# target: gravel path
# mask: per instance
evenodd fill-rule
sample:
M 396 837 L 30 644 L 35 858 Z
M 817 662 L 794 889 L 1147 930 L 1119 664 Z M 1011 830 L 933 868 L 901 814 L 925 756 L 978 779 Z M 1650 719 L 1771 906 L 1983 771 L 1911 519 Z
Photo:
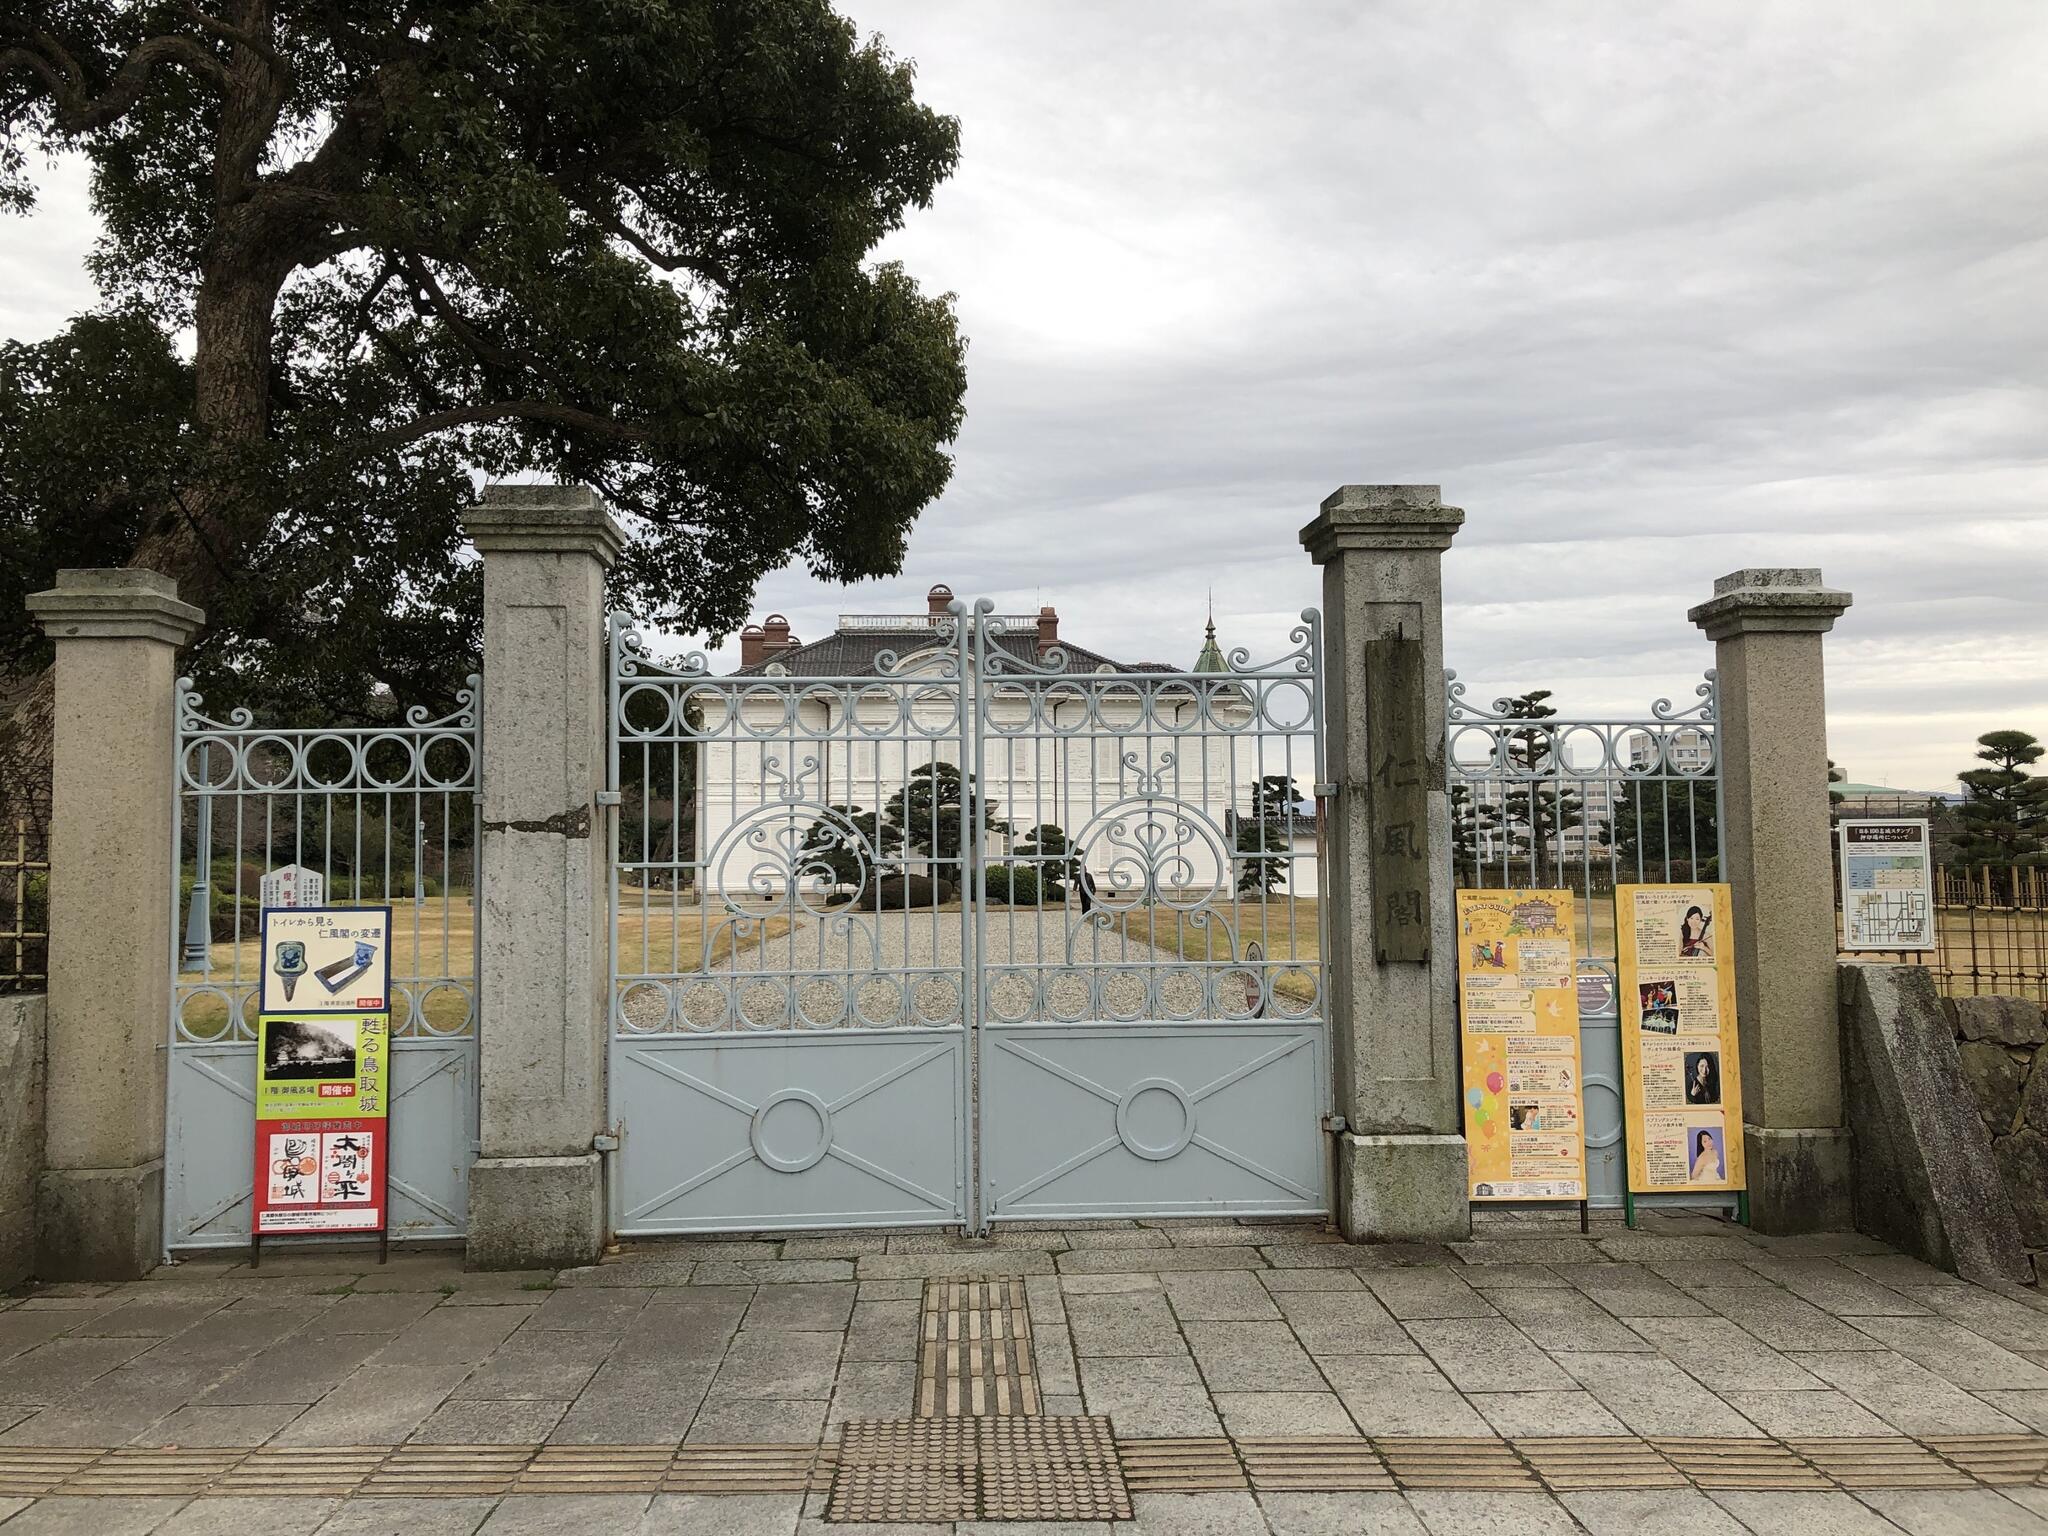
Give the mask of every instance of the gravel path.
M 804 918 L 791 932 L 743 949 L 703 974 L 625 984 L 623 1011 L 635 1031 L 850 1027 L 865 1025 L 942 1026 L 960 1021 L 964 914 L 957 910 L 836 913 Z M 993 1021 L 1177 1018 L 1208 1017 L 1205 996 L 1211 989 L 1224 999 L 1222 1012 L 1243 1015 L 1248 971 L 1235 967 L 1197 966 L 1115 930 L 1093 925 L 1073 908 L 991 908 L 980 934 Z

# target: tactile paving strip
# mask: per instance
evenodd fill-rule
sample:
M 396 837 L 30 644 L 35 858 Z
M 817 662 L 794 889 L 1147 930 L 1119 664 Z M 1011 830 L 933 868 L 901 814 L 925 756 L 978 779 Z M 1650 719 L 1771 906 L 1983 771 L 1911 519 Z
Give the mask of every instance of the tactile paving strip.
M 1720 1490 L 1828 1490 L 2048 1486 L 2048 1435 L 1833 1439 L 1570 1437 L 1496 1438 L 1216 1437 L 1116 1441 L 1104 1417 L 993 1417 L 859 1422 L 847 1430 L 849 1476 L 837 1475 L 843 1453 L 837 1445 L 437 1446 L 222 1449 L 171 1446 L 110 1449 L 0 1447 L 0 1495 L 20 1497 L 138 1495 L 390 1496 L 449 1497 L 517 1492 L 824 1493 L 875 1520 L 934 1519 L 1110 1519 L 1134 1491 L 1441 1489 L 1584 1491 L 1692 1486 Z
M 833 1522 L 909 1523 L 946 1520 L 1059 1521 L 1132 1519 L 1132 1507 L 1108 1419 L 1096 1415 L 1049 1418 L 916 1419 L 904 1421 L 856 1420 L 845 1425 L 826 1515 Z
M 1635 1437 L 1592 1437 L 1518 1438 L 1512 1443 L 1546 1485 L 1554 1491 L 1680 1488 L 1687 1485 L 1687 1479 L 1652 1447 Z
M 1761 1438 L 1743 1439 L 1657 1438 L 1649 1443 L 1699 1488 L 1716 1490 L 1819 1491 L 1833 1487 L 1829 1480 L 1783 1443 Z
M 1973 1479 L 1915 1441 L 1901 1437 L 1857 1439 L 1794 1439 L 1787 1446 L 1843 1489 L 1854 1491 L 1901 1488 L 1960 1488 L 1972 1486 Z
M 1231 1440 L 1221 1437 L 1122 1440 L 1118 1442 L 1119 1458 L 1128 1489 L 1133 1492 L 1191 1492 L 1246 1489 L 1248 1482 Z
M 1395 1489 L 1394 1479 L 1370 1442 L 1358 1437 L 1310 1437 L 1289 1439 L 1249 1439 L 1238 1442 L 1237 1447 L 1253 1488 L 1262 1491 L 1358 1491 Z
M 917 1417 L 1035 1416 L 1042 1410 L 1031 1345 L 1031 1331 L 1023 1281 L 1013 1277 L 928 1280 L 924 1289 L 916 1412 Z
M 836 1447 L 787 1444 L 687 1444 L 677 1450 L 662 1486 L 664 1492 L 703 1494 L 782 1493 L 828 1490 L 837 1455 Z
M 1422 1489 L 1507 1491 L 1540 1489 L 1538 1478 L 1506 1441 L 1471 1438 L 1379 1438 L 1374 1443 L 1396 1480 L 1403 1488 Z
M 2048 1438 L 2028 1435 L 2011 1435 L 1934 1437 L 1925 1442 L 1929 1448 L 1981 1482 L 1993 1486 L 2025 1486 L 2048 1480 Z

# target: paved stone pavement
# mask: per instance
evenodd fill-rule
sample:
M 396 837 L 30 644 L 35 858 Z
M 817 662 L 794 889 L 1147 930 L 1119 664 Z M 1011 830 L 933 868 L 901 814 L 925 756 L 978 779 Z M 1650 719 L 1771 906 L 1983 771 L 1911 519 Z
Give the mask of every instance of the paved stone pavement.
M 1551 1219 L 1489 1212 L 1472 1243 L 1351 1248 L 1316 1226 L 1263 1223 L 1110 1224 L 1062 1231 L 1005 1230 L 986 1243 L 937 1234 L 827 1234 L 638 1245 L 590 1270 L 503 1275 L 464 1274 L 457 1254 L 279 1251 L 252 1273 L 238 1254 L 186 1261 L 136 1284 L 47 1286 L 0 1300 L 0 1536 L 53 1532 L 511 1536 L 528 1531 L 778 1533 L 880 1529 L 824 1523 L 824 1490 L 719 1495 L 667 1492 L 659 1472 L 630 1492 L 522 1493 L 509 1472 L 468 1497 L 294 1496 L 148 1483 L 165 1464 L 288 1469 L 315 1447 L 501 1447 L 507 1467 L 582 1447 L 642 1447 L 658 1461 L 717 1444 L 830 1446 L 847 1419 L 910 1417 L 927 1277 L 1022 1275 L 1047 1413 L 1108 1415 L 1121 1443 L 1179 1437 L 1240 1450 L 1270 1438 L 1336 1437 L 1363 1450 L 1440 1437 L 1534 1462 L 1531 1437 L 1585 1436 L 1607 1446 L 1681 1446 L 1691 1436 L 1846 1470 L 1786 1490 L 1692 1471 L 1669 1487 L 1627 1487 L 1621 1471 L 1510 1487 L 1418 1486 L 1427 1477 L 1350 1491 L 1133 1491 L 1134 1531 L 1196 1535 L 1589 1530 L 1595 1533 L 2048 1533 L 2048 1475 L 1982 1480 L 1953 1470 L 1954 1446 L 2037 1446 L 2048 1429 L 2048 1299 L 2026 1289 L 1979 1289 L 1854 1235 L 1764 1239 L 1707 1216 L 1650 1217 L 1640 1233 L 1598 1222 L 1590 1239 Z M 1866 1475 L 1840 1441 L 1920 1460 L 1936 1477 Z M 1083 1527 L 966 1523 L 901 1527 L 966 1533 Z M 67 1447 L 78 1473 L 21 1480 Z M 113 1448 L 179 1447 L 153 1462 Z M 91 1480 L 129 1492 L 74 1497 Z

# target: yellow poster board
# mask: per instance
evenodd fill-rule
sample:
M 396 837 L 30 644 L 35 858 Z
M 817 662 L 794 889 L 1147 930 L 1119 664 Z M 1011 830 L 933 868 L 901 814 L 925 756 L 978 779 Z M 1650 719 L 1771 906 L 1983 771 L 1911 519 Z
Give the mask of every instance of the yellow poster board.
M 1643 1193 L 1734 1191 L 1745 1188 L 1739 1058 L 1728 884 L 1620 886 L 1615 891 L 1624 1093 L 1631 1191 Z
M 1513 890 L 1459 890 L 1456 895 L 1464 1102 L 1471 1200 L 1584 1200 L 1587 1194 L 1573 896 L 1569 891 Z

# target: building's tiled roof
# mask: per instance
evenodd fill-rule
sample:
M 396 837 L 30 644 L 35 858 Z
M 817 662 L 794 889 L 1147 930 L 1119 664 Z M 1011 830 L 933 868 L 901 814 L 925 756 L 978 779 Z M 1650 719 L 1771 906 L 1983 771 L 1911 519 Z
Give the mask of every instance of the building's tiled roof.
M 824 639 L 780 653 L 757 664 L 735 670 L 733 676 L 761 676 L 777 665 L 794 677 L 845 677 L 878 675 L 878 658 L 887 652 L 901 659 L 933 643 L 935 637 L 931 627 L 912 623 L 899 630 L 836 631 Z M 1159 662 L 1122 663 L 1062 638 L 1058 646 L 1066 657 L 1066 671 L 1077 675 L 1106 667 L 1121 672 L 1175 672 L 1181 669 Z M 1037 659 L 1036 634 L 1012 632 L 990 636 L 993 643 L 1010 655 L 1035 663 Z

